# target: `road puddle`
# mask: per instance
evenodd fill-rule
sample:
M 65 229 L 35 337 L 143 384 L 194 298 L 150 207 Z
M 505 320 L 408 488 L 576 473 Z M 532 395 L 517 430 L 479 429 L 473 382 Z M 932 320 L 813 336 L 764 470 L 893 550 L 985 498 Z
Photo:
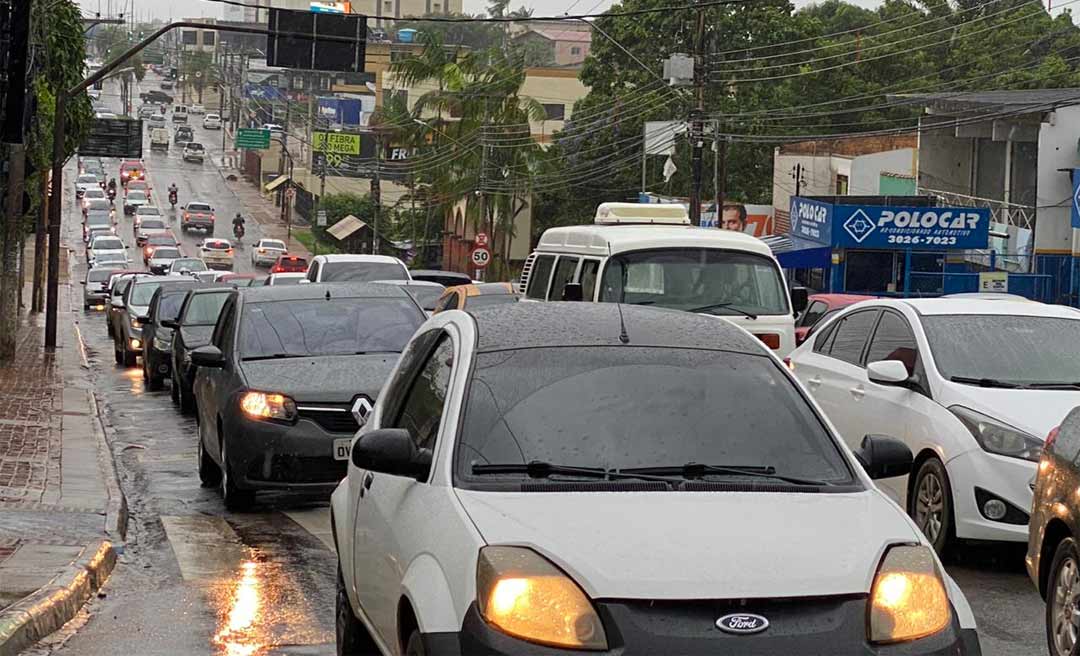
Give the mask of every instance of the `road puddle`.
M 220 628 L 213 638 L 213 643 L 222 649 L 225 656 L 253 656 L 266 646 L 259 633 L 259 621 L 262 615 L 265 601 L 259 574 L 259 564 L 253 561 L 242 563 L 240 577 L 224 607 L 226 611 Z

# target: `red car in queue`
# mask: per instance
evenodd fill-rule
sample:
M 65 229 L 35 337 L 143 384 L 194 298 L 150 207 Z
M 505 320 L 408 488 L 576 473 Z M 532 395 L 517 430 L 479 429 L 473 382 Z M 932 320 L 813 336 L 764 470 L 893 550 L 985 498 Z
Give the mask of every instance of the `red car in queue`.
M 826 294 L 816 294 L 809 296 L 807 307 L 799 317 L 795 324 L 795 340 L 797 346 L 802 344 L 807 339 L 817 326 L 821 325 L 823 321 L 841 309 L 864 300 L 873 300 L 875 296 L 847 294 Z
M 120 179 L 121 185 L 126 186 L 129 181 L 134 180 L 141 180 L 145 179 L 146 171 L 144 164 L 141 160 L 124 160 L 120 165 Z
M 175 247 L 180 247 L 179 242 L 174 234 L 170 233 L 156 234 L 148 236 L 142 248 L 142 252 L 144 265 L 148 263 L 153 253 L 158 246 Z
M 299 256 L 284 254 L 279 256 L 270 269 L 270 274 L 279 273 L 303 273 L 307 271 L 308 267 L 308 262 L 306 258 Z

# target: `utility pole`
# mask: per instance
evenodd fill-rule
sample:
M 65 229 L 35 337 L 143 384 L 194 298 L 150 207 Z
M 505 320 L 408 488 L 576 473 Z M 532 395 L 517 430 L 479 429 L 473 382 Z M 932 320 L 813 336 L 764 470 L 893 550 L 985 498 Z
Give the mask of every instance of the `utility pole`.
M 694 81 L 696 96 L 696 106 L 690 117 L 690 136 L 692 152 L 692 185 L 689 208 L 691 224 L 695 226 L 701 226 L 701 213 L 704 137 L 703 133 L 702 116 L 704 112 L 704 54 L 705 14 L 703 9 L 698 9 L 697 16 L 697 27 L 695 41 L 694 68 Z
M 376 146 L 376 165 L 372 182 L 372 197 L 374 204 L 374 212 L 372 246 L 372 254 L 378 254 L 380 249 L 379 246 L 379 225 L 381 210 L 381 182 L 382 144 L 381 133 L 377 128 L 375 132 Z
M 802 178 L 803 168 L 799 162 L 792 168 L 792 176 L 795 181 L 795 196 L 801 196 L 801 187 L 803 182 Z

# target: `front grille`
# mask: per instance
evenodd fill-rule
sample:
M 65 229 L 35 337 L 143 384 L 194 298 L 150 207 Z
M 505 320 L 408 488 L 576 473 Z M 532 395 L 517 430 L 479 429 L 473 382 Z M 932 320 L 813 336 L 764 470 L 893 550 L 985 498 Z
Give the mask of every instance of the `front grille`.
M 270 460 L 269 476 L 264 470 L 265 461 L 261 458 L 255 460 L 251 463 L 248 473 L 251 480 L 265 480 L 269 482 L 302 484 L 309 483 L 335 483 L 343 479 L 347 472 L 347 462 L 335 460 L 330 456 L 320 457 L 308 457 L 274 454 Z
M 333 433 L 354 434 L 360 427 L 350 411 L 351 404 L 340 404 L 338 405 L 312 406 L 305 406 L 298 409 L 299 416 L 313 421 L 326 431 Z

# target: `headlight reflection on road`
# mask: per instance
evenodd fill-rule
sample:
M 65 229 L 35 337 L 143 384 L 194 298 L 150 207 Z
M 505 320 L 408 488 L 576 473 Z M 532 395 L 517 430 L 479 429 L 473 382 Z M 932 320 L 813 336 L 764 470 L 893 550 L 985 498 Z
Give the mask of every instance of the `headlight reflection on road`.
M 261 643 L 256 624 L 261 615 L 263 602 L 257 570 L 258 566 L 257 562 L 247 561 L 241 567 L 241 576 L 234 589 L 220 628 L 213 638 L 213 643 L 223 648 L 225 656 L 252 656 L 266 646 Z

